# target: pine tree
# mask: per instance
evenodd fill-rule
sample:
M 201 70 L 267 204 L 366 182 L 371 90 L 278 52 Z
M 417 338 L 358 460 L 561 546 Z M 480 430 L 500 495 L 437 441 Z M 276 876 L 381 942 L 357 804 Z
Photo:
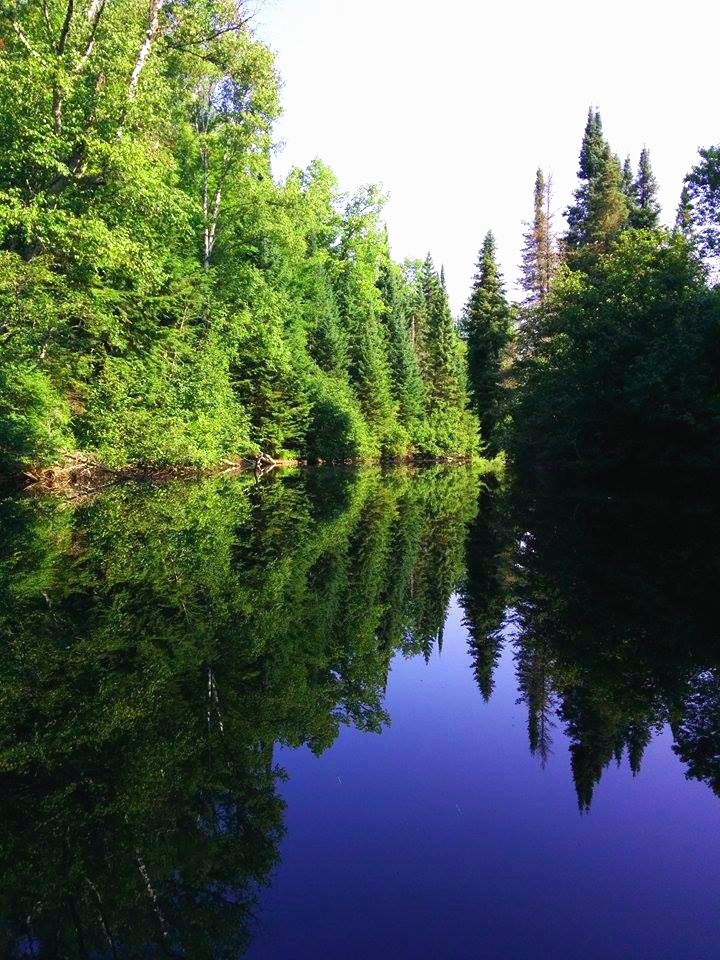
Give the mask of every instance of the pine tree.
M 343 376 L 347 373 L 348 361 L 348 346 L 345 332 L 342 328 L 336 298 L 331 284 L 324 271 L 320 276 L 314 309 L 314 315 L 308 331 L 308 352 L 322 370 L 336 376 Z
M 574 194 L 575 203 L 566 210 L 568 229 L 565 241 L 568 248 L 572 249 L 584 245 L 587 241 L 587 223 L 589 216 L 590 194 L 592 185 L 599 179 L 605 164 L 605 140 L 603 135 L 601 118 L 598 110 L 591 107 L 589 111 L 580 152 L 578 177 L 581 182 Z
M 603 163 L 597 176 L 590 184 L 587 221 L 585 226 L 587 243 L 591 244 L 597 249 L 604 250 L 628 224 L 629 212 L 629 203 L 622 190 L 622 175 L 619 163 L 606 142 L 603 154 Z
M 546 182 L 542 169 L 537 168 L 534 195 L 534 211 L 533 220 L 524 236 L 525 241 L 521 266 L 522 274 L 522 285 L 528 294 L 527 303 L 543 306 L 556 268 L 557 256 L 552 231 L 552 181 L 550 177 Z
M 629 154 L 623 163 L 621 175 L 621 189 L 628 200 L 634 202 L 635 198 L 635 179 L 632 167 L 632 162 Z
M 386 334 L 387 352 L 389 361 L 393 399 L 397 403 L 400 422 L 407 428 L 422 417 L 425 393 L 418 363 L 411 340 L 409 322 L 400 269 L 391 262 L 389 255 L 381 263 L 377 285 L 382 297 L 385 309 L 381 319 Z
M 589 113 L 580 154 L 579 178 L 581 182 L 574 195 L 576 203 L 566 210 L 568 229 L 565 239 L 565 245 L 568 252 L 581 251 L 589 246 L 596 250 L 603 250 L 628 224 L 631 207 L 631 202 L 628 195 L 627 176 L 603 135 L 600 113 L 591 109 Z
M 676 230 L 680 232 L 689 239 L 692 238 L 694 229 L 694 211 L 688 187 L 685 183 L 682 189 L 676 215 L 675 226 Z
M 430 364 L 430 380 L 428 387 L 430 405 L 436 409 L 464 406 L 465 394 L 464 368 L 458 331 L 450 310 L 443 268 L 438 276 L 429 253 L 422 268 L 422 282 L 427 312 L 427 341 Z
M 502 392 L 501 377 L 502 354 L 511 337 L 512 313 L 505 292 L 502 275 L 497 264 L 495 241 L 492 231 L 487 232 L 479 256 L 471 293 L 463 314 L 462 328 L 468 347 L 468 366 L 472 406 L 480 419 L 482 436 L 494 449 L 496 445 L 493 435 L 499 422 Z
M 634 182 L 634 196 L 635 204 L 630 216 L 631 225 L 638 228 L 649 229 L 657 227 L 660 213 L 660 207 L 657 201 L 658 186 L 652 170 L 648 149 L 643 147 L 640 157 L 637 176 Z

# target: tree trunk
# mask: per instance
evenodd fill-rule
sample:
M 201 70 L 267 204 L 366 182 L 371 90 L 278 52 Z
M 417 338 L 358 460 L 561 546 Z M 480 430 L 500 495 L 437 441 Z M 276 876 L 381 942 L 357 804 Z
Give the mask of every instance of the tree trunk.
M 161 12 L 166 0 L 150 0 L 150 4 L 148 25 L 143 42 L 138 53 L 129 84 L 129 93 L 131 98 L 135 96 L 140 75 L 150 54 L 152 46 L 158 32 Z

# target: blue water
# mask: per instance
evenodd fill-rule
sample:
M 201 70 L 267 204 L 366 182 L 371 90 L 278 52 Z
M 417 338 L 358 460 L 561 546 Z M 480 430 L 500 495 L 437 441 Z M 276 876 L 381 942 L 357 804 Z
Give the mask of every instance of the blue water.
M 715 501 L 626 497 L 595 489 L 557 495 L 486 483 L 472 467 L 369 469 L 306 471 L 114 487 L 88 499 L 10 497 L 0 505 L 0 960 L 240 960 L 375 960 L 716 960 L 720 954 L 720 515 Z
M 280 789 L 286 804 L 286 836 L 281 846 L 282 863 L 260 901 L 250 958 L 437 958 L 515 960 L 556 957 L 571 960 L 708 960 L 720 956 L 720 804 L 706 784 L 686 779 L 667 728 L 655 735 L 646 749 L 639 774 L 633 777 L 626 757 L 605 769 L 588 813 L 578 810 L 563 723 L 555 716 L 552 751 L 545 766 L 528 751 L 527 707 L 518 701 L 511 622 L 504 629 L 505 641 L 490 702 L 483 702 L 473 677 L 461 609 L 451 602 L 441 651 L 434 649 L 430 662 L 394 656 L 384 702 L 392 720 L 379 736 L 344 727 L 334 745 L 318 758 L 307 749 L 276 749 L 274 759 L 289 775 Z

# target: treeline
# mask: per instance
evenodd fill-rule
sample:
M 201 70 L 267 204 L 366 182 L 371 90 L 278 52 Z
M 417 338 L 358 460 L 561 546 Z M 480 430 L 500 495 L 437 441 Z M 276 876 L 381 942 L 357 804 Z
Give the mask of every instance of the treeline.
M 0 841 L 0 945 L 3 957 L 51 957 L 85 955 L 102 957 L 181 956 L 236 959 L 246 946 L 257 892 L 277 865 L 285 811 L 277 786 L 284 773 L 273 760 L 275 745 L 307 746 L 319 755 L 333 743 L 344 724 L 377 733 L 388 720 L 383 703 L 392 656 L 428 655 L 441 638 L 450 597 L 462 575 L 465 531 L 476 510 L 480 478 L 472 466 L 448 468 L 299 471 L 254 482 L 251 474 L 164 485 L 125 485 L 83 502 L 22 498 L 0 502 L 0 627 L 7 649 L 0 665 L 0 797 L 5 821 Z
M 0 31 L 0 467 L 61 462 L 66 452 L 82 450 L 108 465 L 212 464 L 254 453 L 336 460 L 467 454 L 478 448 L 478 425 L 467 404 L 465 348 L 450 313 L 444 280 L 431 261 L 395 264 L 381 218 L 383 196 L 373 187 L 343 196 L 330 170 L 318 161 L 277 183 L 272 171 L 272 125 L 280 110 L 276 69 L 271 52 L 253 36 L 244 8 L 234 0 L 149 0 L 48 0 L 5 3 Z
M 472 294 L 465 311 L 474 402 L 487 440 L 509 448 L 521 469 L 575 468 L 591 473 L 636 470 L 716 469 L 720 464 L 720 292 L 715 284 L 720 248 L 720 149 L 700 150 L 700 161 L 687 176 L 673 228 L 661 226 L 656 182 L 647 148 L 643 148 L 636 169 L 629 157 L 622 163 L 605 138 L 599 111 L 590 109 L 582 142 L 577 187 L 566 213 L 566 231 L 557 231 L 551 180 L 537 170 L 533 215 L 525 234 L 522 267 L 523 302 L 510 307 L 495 256 L 492 234 L 485 239 Z

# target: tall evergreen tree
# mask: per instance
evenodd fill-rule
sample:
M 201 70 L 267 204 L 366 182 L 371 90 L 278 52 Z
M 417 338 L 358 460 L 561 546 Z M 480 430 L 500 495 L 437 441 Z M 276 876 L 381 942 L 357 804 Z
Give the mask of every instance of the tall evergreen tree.
M 565 246 L 570 254 L 590 247 L 596 250 L 603 250 L 628 223 L 631 205 L 628 193 L 627 176 L 603 135 L 600 112 L 591 108 L 589 112 L 581 148 L 578 175 L 580 183 L 574 194 L 575 203 L 566 210 L 568 229 L 565 238 Z
M 643 147 L 640 157 L 637 176 L 634 182 L 634 197 L 635 203 L 630 216 L 631 225 L 638 228 L 649 229 L 657 227 L 659 219 L 660 209 L 657 199 L 658 185 L 652 170 L 648 147 Z
M 428 351 L 431 363 L 428 391 L 431 405 L 441 409 L 448 406 L 455 407 L 464 402 L 464 364 L 458 332 L 450 310 L 443 267 L 438 276 L 429 253 L 423 265 L 422 280 L 427 310 Z
M 621 189 L 628 200 L 634 202 L 635 198 L 635 179 L 632 167 L 632 162 L 629 154 L 623 163 L 621 175 Z
M 552 230 L 552 178 L 545 179 L 542 169 L 538 168 L 535 181 L 533 218 L 524 236 L 525 240 L 521 267 L 522 273 L 522 285 L 527 293 L 527 301 L 531 304 L 543 305 L 549 292 L 551 281 L 556 268 L 557 256 Z
M 628 224 L 629 212 L 629 203 L 622 190 L 622 174 L 619 162 L 606 142 L 603 154 L 603 163 L 597 176 L 590 184 L 588 210 L 586 225 L 586 242 L 598 249 L 605 249 Z
M 566 211 L 568 226 L 565 242 L 569 249 L 577 248 L 585 244 L 588 239 L 587 225 L 590 214 L 590 193 L 592 186 L 600 178 L 605 162 L 605 142 L 599 110 L 590 107 L 588 114 L 579 159 L 578 176 L 580 183 L 574 194 L 575 202 Z
M 684 184 L 682 189 L 676 215 L 675 228 L 689 239 L 693 236 L 694 216 L 693 205 L 687 184 Z
M 496 429 L 501 415 L 502 379 L 502 361 L 503 353 L 511 338 L 512 314 L 505 292 L 502 275 L 497 262 L 495 240 L 492 231 L 487 232 L 479 256 L 471 293 L 462 317 L 462 330 L 468 346 L 468 366 L 472 406 L 480 419 L 482 436 L 490 445 L 491 449 L 497 449 Z
M 425 393 L 418 363 L 411 340 L 406 298 L 403 295 L 403 280 L 401 270 L 392 263 L 386 249 L 387 257 L 382 260 L 377 285 L 383 299 L 384 311 L 381 318 L 386 334 L 387 351 L 390 365 L 391 382 L 393 398 L 397 404 L 400 421 L 404 427 L 411 428 L 423 415 Z

